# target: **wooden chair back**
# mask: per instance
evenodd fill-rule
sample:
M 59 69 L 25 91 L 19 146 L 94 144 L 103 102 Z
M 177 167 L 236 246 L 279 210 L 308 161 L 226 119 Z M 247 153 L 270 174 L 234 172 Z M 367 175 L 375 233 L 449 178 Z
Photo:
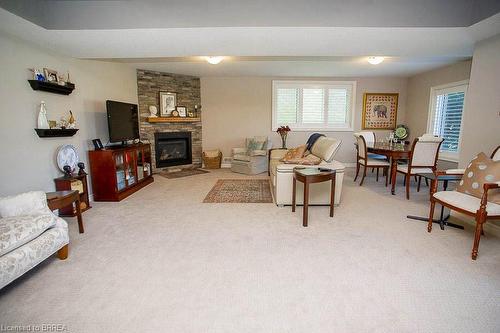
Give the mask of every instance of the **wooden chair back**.
M 363 135 L 358 134 L 356 136 L 357 144 L 358 158 L 357 156 L 358 161 L 360 159 L 366 160 L 367 158 L 367 148 L 366 141 Z
M 363 131 L 356 133 L 361 136 L 366 140 L 364 141 L 368 144 L 377 142 L 376 141 L 376 137 L 374 132 L 368 131 Z
M 409 167 L 427 167 L 435 170 L 437 162 L 439 152 L 443 139 L 435 137 L 437 138 L 430 139 L 425 137 L 423 138 L 416 138 L 413 142 L 409 160 Z
M 494 161 L 499 161 L 500 159 L 500 146 L 497 146 L 495 150 L 492 153 L 490 158 Z

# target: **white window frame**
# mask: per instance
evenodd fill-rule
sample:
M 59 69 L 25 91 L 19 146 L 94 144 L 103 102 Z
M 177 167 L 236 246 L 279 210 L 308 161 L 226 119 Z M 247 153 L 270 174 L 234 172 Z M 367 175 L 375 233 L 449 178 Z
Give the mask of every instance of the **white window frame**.
M 463 125 L 463 117 L 465 110 L 469 80 L 460 81 L 446 84 L 431 87 L 430 91 L 429 108 L 428 112 L 427 129 L 427 133 L 433 133 L 434 129 L 434 119 L 436 106 L 436 102 L 437 92 L 441 93 L 450 93 L 455 92 L 459 89 L 456 88 L 464 88 L 464 103 L 462 111 L 462 115 L 460 129 L 458 146 L 458 150 L 456 153 L 440 151 L 438 157 L 439 160 L 442 160 L 454 162 L 458 162 L 459 160 L 462 139 Z
M 354 118 L 356 107 L 356 81 L 310 81 L 288 80 L 272 80 L 272 131 L 276 131 L 278 127 L 277 118 L 277 106 L 276 108 L 277 98 L 276 94 L 278 86 L 280 88 L 288 86 L 291 88 L 327 88 L 330 86 L 333 88 L 337 88 L 340 86 L 348 86 L 352 89 L 351 100 L 350 113 L 346 115 L 348 118 L 347 126 L 340 126 L 332 124 L 327 124 L 325 119 L 325 124 L 288 124 L 291 129 L 295 131 L 337 131 L 341 132 L 345 131 L 354 132 Z M 302 98 L 299 98 L 299 109 L 302 109 Z

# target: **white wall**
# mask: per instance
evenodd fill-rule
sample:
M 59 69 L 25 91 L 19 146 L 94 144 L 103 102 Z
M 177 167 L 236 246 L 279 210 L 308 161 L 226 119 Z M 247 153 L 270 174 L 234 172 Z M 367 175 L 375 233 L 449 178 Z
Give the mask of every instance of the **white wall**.
M 279 135 L 271 130 L 272 112 L 272 80 L 284 78 L 258 77 L 202 77 L 201 82 L 202 114 L 203 132 L 203 149 L 220 148 L 225 156 L 230 156 L 232 147 L 241 147 L 244 143 L 244 138 L 257 135 L 267 135 L 271 137 L 275 146 L 281 146 L 281 141 Z M 405 113 L 407 82 L 407 78 L 397 78 L 383 77 L 381 78 L 323 78 L 323 80 L 348 80 L 357 81 L 355 113 L 354 119 L 355 131 L 360 130 L 363 99 L 363 92 L 376 92 L 399 93 L 399 103 L 397 119 L 397 123 L 405 123 Z M 343 144 L 335 159 L 344 162 L 355 162 L 355 153 L 353 132 L 328 132 L 320 131 L 330 136 L 342 139 Z M 288 134 L 287 147 L 293 147 L 305 143 L 308 137 L 313 132 L 301 132 L 293 131 Z M 376 131 L 377 137 L 381 138 L 387 136 L 387 131 Z M 319 78 L 312 78 L 313 81 Z
M 475 155 L 482 151 L 489 155 L 500 143 L 500 35 L 481 42 L 476 45 L 474 50 L 467 98 L 463 116 L 462 133 L 462 138 L 460 150 L 460 158 L 459 165 L 465 167 Z
M 107 122 L 105 114 L 105 100 L 110 99 L 137 103 L 137 87 L 135 70 L 125 65 L 93 61 L 79 60 L 55 55 L 4 35 L 0 35 L 0 153 L 1 158 L 0 169 L 0 195 L 7 195 L 30 190 L 39 190 L 50 191 L 54 190 L 53 178 L 62 175 L 55 162 L 56 149 L 63 144 L 72 144 L 77 148 L 80 158 L 88 167 L 87 158 L 88 145 L 91 139 L 100 138 L 105 144 L 108 139 Z M 57 120 L 63 115 L 68 115 L 68 110 L 72 110 L 76 118 L 79 130 L 75 136 L 68 138 L 39 138 L 34 130 L 40 103 L 43 99 L 46 103 L 50 120 Z M 27 68 L 40 68 L 47 67 L 64 73 L 69 71 L 76 88 L 71 95 L 67 96 L 32 90 L 27 80 L 33 77 Z

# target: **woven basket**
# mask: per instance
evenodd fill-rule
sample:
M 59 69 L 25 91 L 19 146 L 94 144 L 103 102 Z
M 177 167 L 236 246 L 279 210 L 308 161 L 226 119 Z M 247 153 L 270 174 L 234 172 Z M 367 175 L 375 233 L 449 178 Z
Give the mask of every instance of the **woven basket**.
M 204 165 L 204 168 L 211 169 L 221 169 L 222 155 L 223 157 L 222 152 L 219 151 L 218 155 L 215 157 L 210 157 L 206 156 L 205 152 L 203 152 L 202 157 Z

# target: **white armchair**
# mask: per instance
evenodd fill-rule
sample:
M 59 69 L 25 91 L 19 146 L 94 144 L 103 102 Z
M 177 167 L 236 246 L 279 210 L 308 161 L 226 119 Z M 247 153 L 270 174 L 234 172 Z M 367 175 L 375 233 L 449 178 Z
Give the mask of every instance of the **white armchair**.
M 247 138 L 245 141 L 245 148 L 232 148 L 232 158 L 231 169 L 233 172 L 252 175 L 267 172 L 268 168 L 268 152 L 272 147 L 272 142 L 268 139 L 270 138 L 257 136 L 252 138 Z

